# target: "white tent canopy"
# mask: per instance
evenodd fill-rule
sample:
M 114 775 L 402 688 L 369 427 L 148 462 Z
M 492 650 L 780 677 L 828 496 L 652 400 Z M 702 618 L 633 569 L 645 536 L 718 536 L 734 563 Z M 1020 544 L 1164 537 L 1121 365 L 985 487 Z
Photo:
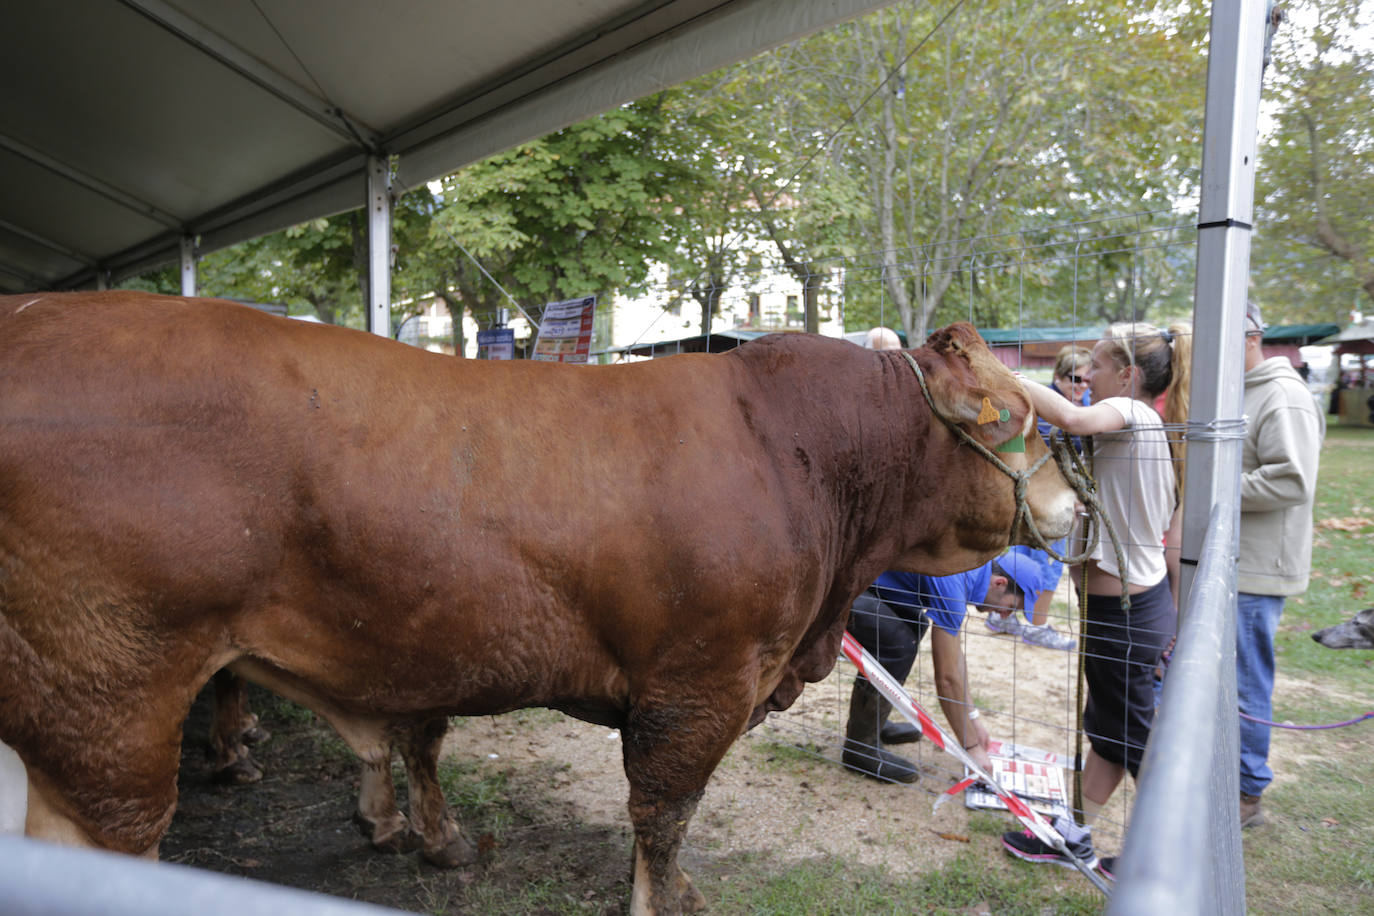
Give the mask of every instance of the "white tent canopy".
M 405 0 L 54 0 L 8 5 L 0 44 L 0 292 L 92 286 L 177 260 L 187 239 L 197 239 L 200 251 L 214 250 L 300 222 L 364 205 L 369 157 L 396 156 L 400 191 L 604 110 L 883 5 L 886 0 Z

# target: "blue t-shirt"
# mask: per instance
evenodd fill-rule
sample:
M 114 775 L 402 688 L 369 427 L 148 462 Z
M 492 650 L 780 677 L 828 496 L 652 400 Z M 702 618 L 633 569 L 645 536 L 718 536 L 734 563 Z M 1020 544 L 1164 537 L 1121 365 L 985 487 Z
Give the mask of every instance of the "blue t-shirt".
M 986 597 L 991 577 L 991 564 L 985 564 L 973 570 L 943 577 L 893 571 L 884 572 L 873 584 L 882 600 L 924 608 L 932 622 L 951 635 L 956 635 L 963 624 L 969 603 L 982 603 Z

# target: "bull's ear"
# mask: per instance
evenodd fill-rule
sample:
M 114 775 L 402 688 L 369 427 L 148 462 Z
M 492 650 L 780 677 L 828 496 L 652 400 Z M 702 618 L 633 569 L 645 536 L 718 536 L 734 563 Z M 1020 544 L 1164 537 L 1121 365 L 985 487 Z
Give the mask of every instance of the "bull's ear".
M 972 325 L 960 322 L 934 332 L 926 341 L 926 348 L 935 358 L 928 364 L 921 361 L 936 409 L 949 420 L 958 424 L 975 439 L 990 449 L 1016 449 L 1018 436 L 1022 440 L 1034 430 L 1034 415 L 1032 405 L 1016 377 L 995 357 Z

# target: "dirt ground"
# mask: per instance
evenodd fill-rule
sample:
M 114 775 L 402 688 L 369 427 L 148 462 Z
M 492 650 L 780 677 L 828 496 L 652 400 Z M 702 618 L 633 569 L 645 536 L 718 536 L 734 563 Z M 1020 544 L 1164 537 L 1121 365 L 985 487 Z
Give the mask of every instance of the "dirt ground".
M 499 717 L 453 720 L 440 773 L 452 776 L 446 790 L 484 854 L 476 867 L 445 873 L 409 857 L 374 854 L 350 822 L 357 791 L 357 763 L 341 742 L 308 714 L 255 689 L 251 699 L 273 737 L 253 752 L 266 773 L 261 783 L 238 787 L 212 785 L 204 742 L 210 717 L 208 692 L 199 699 L 187 725 L 180 779 L 180 805 L 161 852 L 166 860 L 410 910 L 439 913 L 473 913 L 538 883 L 553 907 L 620 913 L 628 900 L 631 841 L 618 733 L 546 710 L 528 710 Z M 1003 858 L 995 838 L 967 835 L 968 813 L 959 797 L 933 807 L 957 777 L 953 760 L 923 741 L 900 749 L 919 764 L 923 775 L 915 786 L 883 785 L 845 770 L 837 763 L 853 668 L 842 660 L 827 681 L 810 686 L 792 709 L 776 715 L 736 743 L 714 775 L 689 829 L 681 860 L 710 900 L 710 882 L 744 868 L 758 870 L 819 856 L 839 856 L 906 875 L 939 866 L 958 853 L 984 846 L 990 859 Z M 988 632 L 975 612 L 965 629 L 972 692 L 994 737 L 1071 755 L 1077 655 L 1029 646 Z M 944 722 L 930 689 L 930 651 L 926 645 L 907 686 L 940 723 Z M 1099 850 L 1115 851 L 1120 839 L 1110 824 L 1099 830 Z

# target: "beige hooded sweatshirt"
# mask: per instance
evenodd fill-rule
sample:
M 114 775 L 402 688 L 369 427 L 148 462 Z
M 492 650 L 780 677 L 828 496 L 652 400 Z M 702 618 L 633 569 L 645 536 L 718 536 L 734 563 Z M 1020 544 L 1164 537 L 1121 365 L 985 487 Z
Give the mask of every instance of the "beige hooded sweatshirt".
M 1266 595 L 1295 595 L 1307 589 L 1311 556 L 1314 500 L 1320 448 L 1325 432 L 1325 419 L 1312 395 L 1286 357 L 1271 357 L 1245 373 L 1243 409 L 1248 421 L 1242 459 L 1240 535 L 1238 563 L 1238 587 L 1241 592 Z

